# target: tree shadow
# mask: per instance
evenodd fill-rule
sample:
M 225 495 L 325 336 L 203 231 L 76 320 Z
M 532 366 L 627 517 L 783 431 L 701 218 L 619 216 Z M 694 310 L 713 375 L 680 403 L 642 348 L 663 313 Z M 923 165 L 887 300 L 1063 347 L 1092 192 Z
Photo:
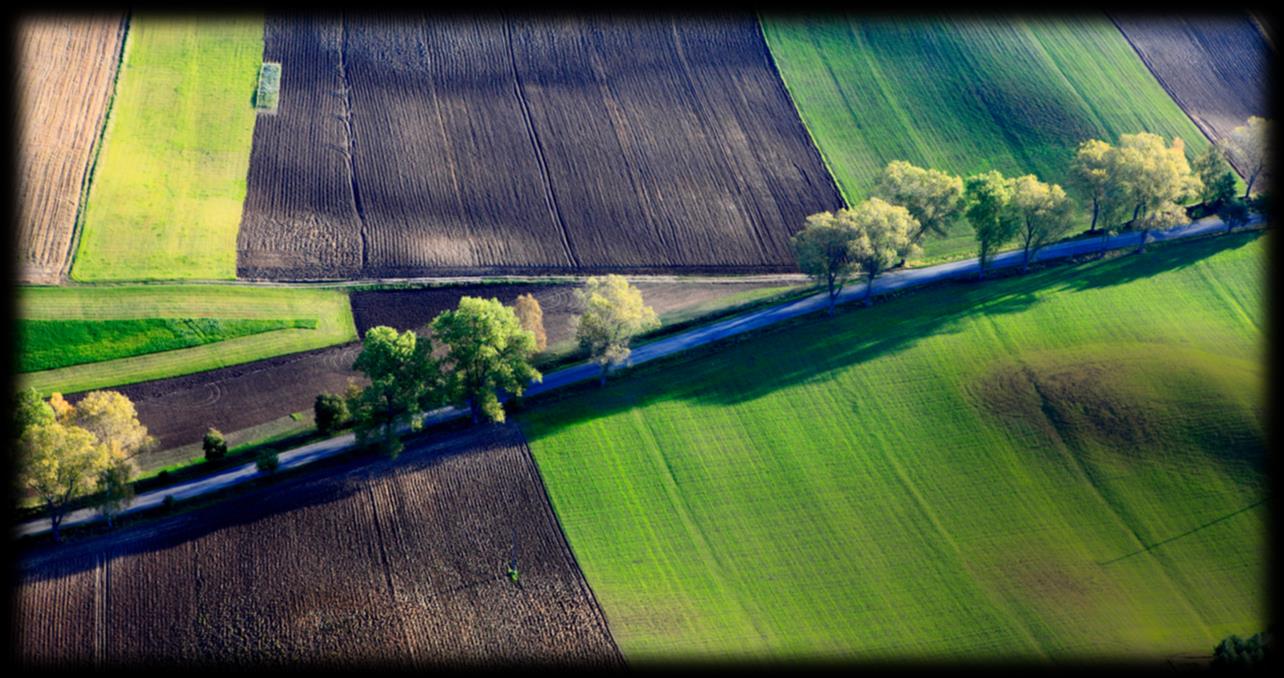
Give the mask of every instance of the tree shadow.
M 601 389 L 594 383 L 533 399 L 530 403 L 558 401 L 575 408 L 541 419 L 537 426 L 524 427 L 531 442 L 553 434 L 587 417 L 609 416 L 632 408 L 670 400 L 685 400 L 713 406 L 733 405 L 761 398 L 775 391 L 809 383 L 821 383 L 838 377 L 843 370 L 912 347 L 924 338 L 963 332 L 964 321 L 981 317 L 999 317 L 1029 310 L 1050 293 L 1104 288 L 1187 267 L 1210 256 L 1251 244 L 1261 233 L 1245 233 L 1154 248 L 1143 255 L 1045 265 L 1024 275 L 1010 268 L 985 281 L 955 280 L 900 293 L 865 309 L 858 302 L 842 305 L 831 319 L 819 312 L 744 336 L 734 337 L 668 358 L 625 370 Z M 719 360 L 706 360 L 717 353 Z

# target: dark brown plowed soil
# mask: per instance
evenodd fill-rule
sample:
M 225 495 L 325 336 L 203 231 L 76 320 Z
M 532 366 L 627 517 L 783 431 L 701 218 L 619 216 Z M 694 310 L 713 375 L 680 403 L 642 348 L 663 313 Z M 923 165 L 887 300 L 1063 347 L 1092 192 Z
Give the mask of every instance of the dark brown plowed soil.
M 843 205 L 775 71 L 753 16 L 702 18 L 401 17 L 328 17 L 297 26 L 293 19 L 268 18 L 265 53 L 283 64 L 281 107 L 276 116 L 261 116 L 256 133 L 239 246 L 238 273 L 244 277 L 284 279 L 344 278 L 355 275 L 385 277 L 474 273 L 786 271 L 793 268 L 786 241 L 808 214 Z
M 14 651 L 23 665 L 89 664 L 187 667 L 208 665 L 421 666 L 442 663 L 544 662 L 615 665 L 623 663 L 602 614 L 560 530 L 523 437 L 515 427 L 489 427 L 444 437 L 431 444 L 412 444 L 396 463 L 372 456 L 309 472 L 204 508 L 56 548 L 46 547 L 24 554 L 15 599 Z M 520 576 L 515 583 L 505 573 L 514 560 Z
M 1272 51 L 1251 17 L 1244 13 L 1182 17 L 1150 14 L 1139 16 L 1112 16 L 1115 22 L 1161 84 L 1206 135 L 1214 139 L 1226 138 L 1236 126 L 1243 125 L 1251 115 L 1269 117 L 1268 98 L 1271 83 L 1269 69 Z

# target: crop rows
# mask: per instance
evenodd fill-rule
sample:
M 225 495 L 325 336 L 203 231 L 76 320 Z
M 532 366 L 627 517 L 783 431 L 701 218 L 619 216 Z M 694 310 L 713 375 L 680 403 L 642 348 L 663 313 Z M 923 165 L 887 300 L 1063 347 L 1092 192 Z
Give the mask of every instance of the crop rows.
M 408 451 L 394 469 L 389 462 L 357 463 L 346 472 L 301 478 L 258 491 L 246 500 L 136 528 L 110 541 L 91 541 L 29 559 L 17 597 L 16 649 L 21 661 L 38 666 L 56 662 L 304 664 L 334 666 L 369 664 L 420 665 L 448 661 L 553 661 L 619 663 L 618 651 L 561 535 L 522 437 L 515 428 L 496 428 L 459 436 L 431 447 Z M 505 573 L 515 553 L 519 576 L 515 584 Z
M 65 275 L 82 192 L 92 155 L 109 104 L 121 46 L 126 28 L 122 14 L 88 14 L 80 16 L 49 15 L 24 18 L 17 27 L 17 103 L 18 123 L 17 202 L 18 206 L 19 278 L 23 282 L 55 283 Z
M 306 22 L 269 17 L 265 57 L 284 66 L 279 115 L 258 120 L 239 246 L 239 274 L 247 277 L 302 278 L 492 271 L 783 269 L 789 266 L 787 239 L 806 214 L 842 205 L 780 82 L 752 17 L 717 19 L 427 19 L 327 18 Z

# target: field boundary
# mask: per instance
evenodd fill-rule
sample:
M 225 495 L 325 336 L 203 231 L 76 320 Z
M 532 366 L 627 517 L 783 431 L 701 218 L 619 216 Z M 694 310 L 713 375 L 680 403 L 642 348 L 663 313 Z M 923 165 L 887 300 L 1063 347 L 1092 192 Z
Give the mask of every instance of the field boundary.
M 131 36 L 132 10 L 126 10 L 123 22 L 121 44 L 116 57 L 116 65 L 113 74 L 111 89 L 102 123 L 92 147 L 89 165 L 83 178 L 70 240 L 69 249 L 59 276 L 61 283 L 71 281 L 71 271 L 78 249 L 85 216 L 85 210 L 107 129 L 111 121 L 118 88 L 120 75 Z
M 649 362 L 730 339 L 824 310 L 828 305 L 827 293 L 822 291 L 809 297 L 697 327 L 635 348 L 630 362 L 634 365 Z M 139 494 L 123 514 L 158 508 L 166 495 L 181 500 L 217 492 L 264 476 L 252 462 L 220 473 L 176 486 Z M 881 295 L 973 275 L 978 269 L 977 259 L 891 273 L 879 279 L 875 290 Z M 350 451 L 355 445 L 355 433 L 348 432 L 331 438 L 280 453 L 280 470 L 288 470 Z M 1048 247 L 1041 251 L 1035 261 L 1061 259 L 1136 247 L 1142 233 L 1130 232 L 1111 237 L 1102 244 L 1072 241 Z M 541 382 L 529 385 L 523 397 L 527 399 L 597 379 L 600 369 L 595 363 L 585 362 L 547 374 Z M 1225 232 L 1225 225 L 1215 217 L 1150 234 L 1154 243 L 1218 235 Z M 469 417 L 467 408 L 449 406 L 427 413 L 423 418 L 424 431 Z M 95 510 L 83 509 L 66 514 L 63 527 L 92 523 L 102 518 Z M 49 530 L 48 520 L 34 520 L 16 526 L 14 536 L 20 538 L 41 534 Z M 994 257 L 989 270 L 1018 267 L 1022 262 L 1022 252 L 1014 251 Z M 865 299 L 865 283 L 851 283 L 839 294 L 838 303 L 845 304 Z M 1267 228 L 1259 217 L 1237 232 Z M 506 394 L 501 394 L 501 400 L 512 399 Z

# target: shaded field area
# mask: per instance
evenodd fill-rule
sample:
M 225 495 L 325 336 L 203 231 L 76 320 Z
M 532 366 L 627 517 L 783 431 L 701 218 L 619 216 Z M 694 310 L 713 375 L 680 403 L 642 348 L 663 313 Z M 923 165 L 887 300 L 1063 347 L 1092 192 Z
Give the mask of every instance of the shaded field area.
M 44 337 L 46 357 L 62 361 L 96 360 L 18 375 L 20 388 L 34 387 L 43 392 L 59 391 L 66 394 L 188 374 L 351 341 L 357 338 L 347 294 L 342 291 L 192 284 L 83 287 L 22 287 L 17 297 L 17 314 L 24 327 L 33 323 L 53 328 L 54 334 Z M 40 341 L 18 359 L 21 363 L 39 358 Z M 74 353 L 78 341 L 86 342 Z
M 134 400 L 141 421 L 158 440 L 158 449 L 138 460 L 144 471 L 180 462 L 201 454 L 198 443 L 209 426 L 228 433 L 262 426 L 300 412 L 310 413 L 317 395 L 324 392 L 342 393 L 351 378 L 364 385 L 364 377 L 351 369 L 361 347 L 354 342 L 343 345 L 283 355 L 186 375 L 137 383 L 115 388 Z M 510 305 L 519 294 L 532 293 L 541 303 L 551 353 L 575 348 L 572 318 L 580 312 L 574 305 L 574 285 L 478 285 L 418 289 L 354 292 L 349 295 L 357 336 L 379 324 L 426 333 L 426 326 L 439 312 L 457 307 L 459 297 L 467 295 L 497 298 Z M 708 284 L 638 282 L 646 300 L 660 314 L 663 322 L 682 322 L 701 314 L 744 303 L 789 289 L 760 283 Z
M 622 662 L 599 610 L 560 532 L 525 443 L 515 428 L 493 427 L 410 446 L 397 463 L 368 457 L 250 491 L 238 499 L 55 549 L 44 547 L 23 555 L 15 598 L 14 652 L 21 664 L 38 667 L 73 664 L 202 666 L 210 664 L 339 667 L 363 665 L 420 666 L 438 663 L 547 661 L 617 665 Z M 520 577 L 513 583 L 505 572 L 514 561 Z
M 1270 85 L 1269 63 L 1274 53 L 1254 21 L 1247 13 L 1177 17 L 1114 15 L 1113 20 L 1150 70 L 1172 97 L 1208 137 L 1225 139 L 1236 126 L 1243 125 L 1251 115 L 1269 117 L 1268 96 Z
M 782 77 L 802 117 L 848 202 L 864 200 L 885 164 L 897 159 L 962 175 L 993 169 L 1008 175 L 1035 173 L 1045 180 L 1060 183 L 1077 198 L 1084 197 L 1067 181 L 1074 148 L 1086 138 L 1116 139 L 1119 134 L 1147 131 L 1168 137 L 1181 136 L 1192 155 L 1207 146 L 1207 140 L 1149 71 L 1107 16 L 1015 18 L 926 17 L 915 20 L 838 15 L 825 17 L 764 16 L 763 30 Z M 974 251 L 973 233 L 962 221 L 946 237 L 927 240 L 923 261 L 952 259 Z
M 244 277 L 285 279 L 493 272 L 700 270 L 786 270 L 792 267 L 786 241 L 807 214 L 841 206 L 841 200 L 781 85 L 753 17 L 620 19 L 351 17 L 330 16 L 302 22 L 269 16 L 264 56 L 283 65 L 279 111 L 258 121 L 239 241 L 238 273 Z
M 1173 654 L 1207 654 L 1227 634 L 1251 635 L 1267 625 L 1266 554 L 1265 242 L 1274 235 L 1240 234 L 1154 247 L 1148 253 L 1059 266 L 987 283 L 951 283 L 825 319 L 818 317 L 705 352 L 699 358 L 641 367 L 626 379 L 527 410 L 518 415 L 562 525 L 629 661 L 663 657 L 1084 661 L 1100 659 L 1159 663 Z
M 71 275 L 77 280 L 232 279 L 236 274 L 236 244 L 255 120 L 252 104 L 263 47 L 263 16 L 182 17 L 137 13 L 132 16 L 116 93 L 84 211 L 83 226 Z
M 111 98 L 126 22 L 122 14 L 94 14 L 68 15 L 46 14 L 24 16 L 16 24 L 16 64 L 17 154 L 16 172 L 18 275 L 19 282 L 56 283 L 66 274 L 76 221 L 93 154 Z

